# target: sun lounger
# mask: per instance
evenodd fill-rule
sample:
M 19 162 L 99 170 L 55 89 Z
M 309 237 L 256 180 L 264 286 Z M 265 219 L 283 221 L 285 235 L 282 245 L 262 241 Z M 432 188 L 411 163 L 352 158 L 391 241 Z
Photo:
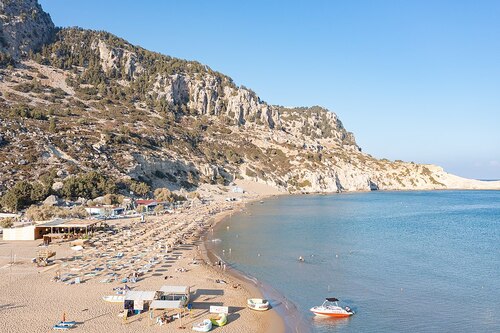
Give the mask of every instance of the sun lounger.
M 75 327 L 76 323 L 75 321 L 61 321 L 54 325 L 53 328 L 55 330 L 67 330 L 71 328 Z

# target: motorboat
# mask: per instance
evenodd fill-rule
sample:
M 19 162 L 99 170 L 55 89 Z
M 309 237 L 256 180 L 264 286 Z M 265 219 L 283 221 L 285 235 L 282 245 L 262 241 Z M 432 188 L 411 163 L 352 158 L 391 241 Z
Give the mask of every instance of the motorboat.
M 339 300 L 336 298 L 326 298 L 326 299 L 321 306 L 315 306 L 309 310 L 317 316 L 328 317 L 339 318 L 343 318 L 348 317 L 353 315 L 354 313 L 350 307 L 346 306 L 343 308 L 338 305 Z
M 258 311 L 265 311 L 269 309 L 269 301 L 264 299 L 253 298 L 247 300 L 247 305 L 250 309 Z
M 209 332 L 212 328 L 212 323 L 210 319 L 206 319 L 201 322 L 197 324 L 193 325 L 192 330 L 200 332 Z

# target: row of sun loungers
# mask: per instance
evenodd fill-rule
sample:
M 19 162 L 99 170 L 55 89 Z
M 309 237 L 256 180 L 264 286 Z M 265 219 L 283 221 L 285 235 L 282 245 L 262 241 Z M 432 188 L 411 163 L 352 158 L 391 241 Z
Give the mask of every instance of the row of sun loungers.
M 166 260 L 176 259 L 170 255 L 175 246 L 183 243 L 190 239 L 198 238 L 208 226 L 209 214 L 217 213 L 217 210 L 208 210 L 207 216 L 201 217 L 197 215 L 189 216 L 184 221 L 180 221 L 175 217 L 168 222 L 160 220 L 143 222 L 135 222 L 130 225 L 122 227 L 116 227 L 112 229 L 95 233 L 89 241 L 87 246 L 76 256 L 60 265 L 62 269 L 72 272 L 75 276 L 62 276 L 56 281 L 68 283 L 81 282 L 83 277 L 88 279 L 99 278 L 101 283 L 109 283 L 118 281 L 132 284 L 152 271 L 160 264 Z M 76 276 L 80 280 L 75 280 Z

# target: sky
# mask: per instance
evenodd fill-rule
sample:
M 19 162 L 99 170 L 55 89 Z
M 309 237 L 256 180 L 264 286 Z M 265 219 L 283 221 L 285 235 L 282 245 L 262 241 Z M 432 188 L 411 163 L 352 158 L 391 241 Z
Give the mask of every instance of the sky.
M 39 0 L 43 8 L 49 13 L 57 26 L 71 26 L 108 31 L 146 49 L 189 60 L 196 60 L 233 78 L 236 84 L 249 87 L 268 103 L 289 106 L 304 106 L 321 105 L 336 113 L 348 130 L 354 132 L 359 146 L 374 157 L 441 165 L 449 172 L 465 177 L 481 179 L 500 179 L 500 1 L 420 0 L 268 1 L 140 0 Z

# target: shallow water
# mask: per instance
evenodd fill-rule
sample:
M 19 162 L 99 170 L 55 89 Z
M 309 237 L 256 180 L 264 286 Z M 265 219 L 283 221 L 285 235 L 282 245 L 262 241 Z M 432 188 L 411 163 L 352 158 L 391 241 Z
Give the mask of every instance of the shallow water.
M 500 332 L 500 191 L 436 191 L 432 192 L 378 192 L 319 196 L 292 196 L 275 198 L 251 205 L 243 212 L 223 221 L 221 227 L 212 237 L 221 239 L 221 243 L 213 243 L 214 250 L 234 267 L 255 277 L 272 286 L 296 305 L 306 325 L 316 332 L 466 332 Z M 309 311 L 310 307 L 321 304 L 324 297 L 336 296 L 357 313 L 347 320 L 317 319 Z M 306 257 L 304 264 L 297 260 L 298 256 Z

